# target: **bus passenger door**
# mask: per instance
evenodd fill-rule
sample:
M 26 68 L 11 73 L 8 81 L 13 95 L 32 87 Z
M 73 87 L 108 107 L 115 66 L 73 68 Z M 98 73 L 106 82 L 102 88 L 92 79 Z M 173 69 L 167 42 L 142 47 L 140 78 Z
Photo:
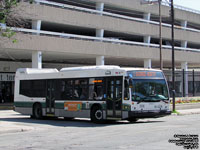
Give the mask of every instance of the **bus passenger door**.
M 107 86 L 107 96 L 106 100 L 107 108 L 106 115 L 107 113 L 107 119 L 121 119 L 122 115 L 122 77 L 110 77 L 112 78 L 107 78 L 107 84 L 106 82 Z
M 54 84 L 55 80 L 47 80 L 47 87 L 46 102 L 46 112 L 47 116 L 54 116 L 55 112 L 55 82 Z

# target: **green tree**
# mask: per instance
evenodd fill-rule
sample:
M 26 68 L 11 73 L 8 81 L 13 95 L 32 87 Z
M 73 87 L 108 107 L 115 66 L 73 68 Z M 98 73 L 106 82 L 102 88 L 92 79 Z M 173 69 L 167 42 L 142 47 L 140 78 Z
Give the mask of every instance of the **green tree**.
M 10 28 L 5 28 L 6 26 L 4 25 L 9 24 L 14 26 L 12 27 L 16 26 L 13 24 L 15 24 L 17 20 L 13 17 L 12 16 L 12 8 L 16 7 L 18 2 L 17 0 L 0 0 L 0 24 L 1 22 L 0 31 L 0 36 L 1 36 L 5 37 L 10 38 L 14 35 L 15 35 L 15 31 L 14 33 Z M 17 40 L 13 40 L 14 43 Z
M 16 6 L 17 6 L 17 0 L 0 0 L 1 4 L 0 2 L 0 23 L 6 23 L 7 21 L 8 19 L 9 21 L 9 16 L 11 12 L 11 9 Z
M 13 31 L 8 27 L 14 27 L 25 28 L 29 26 L 30 26 L 26 19 L 22 18 L 20 13 L 23 12 L 23 7 L 18 7 L 18 9 L 14 9 L 19 5 L 20 1 L 21 0 L 0 0 L 0 37 L 11 38 L 15 35 L 15 32 Z M 34 0 L 29 0 L 29 3 L 33 4 Z M 16 39 L 14 39 L 13 42 L 16 42 Z

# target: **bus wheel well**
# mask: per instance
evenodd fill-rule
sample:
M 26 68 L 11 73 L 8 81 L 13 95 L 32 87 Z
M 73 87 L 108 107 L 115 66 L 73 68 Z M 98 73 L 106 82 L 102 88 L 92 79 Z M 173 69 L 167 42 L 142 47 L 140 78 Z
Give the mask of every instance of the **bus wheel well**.
M 41 107 L 41 103 L 39 102 L 35 102 L 32 107 L 33 107 L 34 109 L 35 105 L 40 105 Z
M 99 104 L 96 103 L 91 106 L 91 111 L 96 107 L 100 108 L 101 110 L 102 108 L 103 107 Z

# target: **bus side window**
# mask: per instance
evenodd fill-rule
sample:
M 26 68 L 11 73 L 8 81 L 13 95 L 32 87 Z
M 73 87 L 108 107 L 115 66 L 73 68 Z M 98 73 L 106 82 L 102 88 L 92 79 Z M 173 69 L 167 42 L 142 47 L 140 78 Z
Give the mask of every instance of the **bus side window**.
M 83 100 L 89 99 L 88 98 L 88 79 L 81 79 L 80 83 L 81 89 L 80 99 Z
M 88 80 L 86 79 L 77 79 L 79 80 L 75 80 L 74 94 L 74 98 L 77 99 L 86 100 L 88 97 L 88 87 L 87 89 L 88 85 Z
M 81 93 L 80 84 L 80 80 L 75 80 L 74 87 L 74 99 L 79 99 Z
M 30 80 L 21 80 L 20 83 L 20 89 L 19 94 L 24 95 L 30 97 L 32 96 L 32 92 L 31 94 L 32 90 L 31 89 L 32 85 L 32 81 Z
M 116 94 L 115 92 L 116 96 L 115 94 L 116 98 L 117 99 L 121 99 L 122 97 L 122 80 L 116 80 Z
M 104 93 L 103 90 L 103 79 L 101 78 L 90 78 L 89 81 L 89 99 L 92 100 L 102 100 L 103 98 Z
M 25 96 L 32 97 L 45 97 L 46 85 L 46 81 L 44 80 L 21 80 L 20 83 L 20 94 Z
M 102 100 L 103 98 L 103 85 L 96 85 L 95 88 L 96 97 L 94 98 L 97 100 Z
M 65 80 L 61 82 L 61 87 L 62 85 L 61 90 L 61 91 L 62 95 L 61 93 L 62 100 L 71 100 L 73 97 L 73 80 Z

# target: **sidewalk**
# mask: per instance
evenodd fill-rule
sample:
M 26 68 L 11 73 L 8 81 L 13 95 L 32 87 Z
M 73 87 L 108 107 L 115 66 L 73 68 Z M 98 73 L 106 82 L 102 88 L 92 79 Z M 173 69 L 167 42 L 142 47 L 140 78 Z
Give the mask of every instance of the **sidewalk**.
M 186 103 L 182 104 L 176 104 L 175 109 L 176 107 L 176 111 L 179 113 L 177 114 L 172 113 L 172 115 L 187 115 L 196 114 L 200 114 L 200 103 Z M 172 110 L 172 105 L 170 105 L 170 109 Z
M 200 108 L 198 109 L 187 109 L 181 110 L 177 110 L 178 114 L 173 114 L 172 112 L 172 115 L 187 115 L 196 114 L 200 114 Z

